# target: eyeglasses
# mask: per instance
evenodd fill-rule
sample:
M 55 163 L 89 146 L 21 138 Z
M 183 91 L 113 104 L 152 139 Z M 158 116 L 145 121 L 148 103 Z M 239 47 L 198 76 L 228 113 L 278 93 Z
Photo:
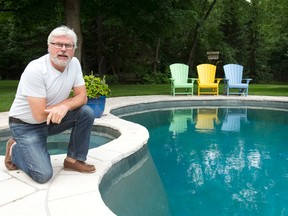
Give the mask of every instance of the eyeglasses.
M 57 43 L 49 43 L 53 45 L 54 45 L 55 48 L 59 49 L 63 47 L 64 45 L 67 50 L 71 50 L 75 47 L 74 46 L 73 44 Z

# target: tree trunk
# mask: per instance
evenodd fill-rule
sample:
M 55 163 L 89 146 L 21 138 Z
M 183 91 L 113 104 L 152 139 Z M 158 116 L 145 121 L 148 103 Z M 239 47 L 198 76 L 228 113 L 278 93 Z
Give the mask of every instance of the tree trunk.
M 77 35 L 78 38 L 78 42 L 77 47 L 75 54 L 75 58 L 76 56 L 81 63 L 82 49 L 83 39 L 82 37 L 80 21 L 80 14 L 81 0 L 64 0 L 64 4 L 65 16 L 66 25 L 74 30 Z
M 104 73 L 106 73 L 106 63 L 105 54 L 104 56 L 105 49 L 104 42 L 102 37 L 103 33 L 103 20 L 102 16 L 99 16 L 97 19 L 97 50 L 98 68 L 98 74 L 101 75 Z
M 197 23 L 194 30 L 193 34 L 194 34 L 193 38 L 194 38 L 192 45 L 192 47 L 190 53 L 188 63 L 188 65 L 191 71 L 192 67 L 193 69 L 194 64 L 194 60 L 195 52 L 198 41 L 198 32 L 200 27 L 201 26 Z
M 159 63 L 159 57 L 160 43 L 161 41 L 159 37 L 157 41 L 156 53 L 154 63 L 154 68 L 153 73 L 157 73 L 157 67 Z
M 191 49 L 188 61 L 188 64 L 191 71 L 191 68 L 193 68 L 195 52 L 197 46 L 198 40 L 199 31 L 202 26 L 209 16 L 212 10 L 216 3 L 216 0 L 213 0 L 213 1 L 205 14 L 200 24 L 199 20 L 196 24 L 193 34 L 194 34 L 192 38 L 194 38 Z

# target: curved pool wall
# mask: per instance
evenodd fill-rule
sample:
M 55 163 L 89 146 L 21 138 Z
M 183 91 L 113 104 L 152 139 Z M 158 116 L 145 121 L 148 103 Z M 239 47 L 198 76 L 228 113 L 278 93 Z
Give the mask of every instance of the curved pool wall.
M 163 101 L 146 103 L 131 105 L 123 107 L 117 108 L 111 111 L 111 114 L 115 115 L 119 117 L 133 113 L 141 112 L 149 110 L 153 110 L 169 108 L 181 107 L 210 106 L 225 107 L 229 106 L 234 107 L 259 107 L 263 108 L 284 109 L 288 109 L 287 106 L 287 102 L 281 101 L 262 101 L 254 100 L 256 101 L 250 100 L 224 100 L 216 99 L 214 100 L 195 100 Z
M 113 166 L 111 168 L 105 175 L 100 183 L 99 188 L 102 198 L 107 205 L 116 215 L 122 216 L 135 216 L 133 215 L 142 216 L 152 215 L 163 216 L 170 216 L 171 212 L 167 195 L 156 167 L 151 156 L 147 146 L 145 146 L 133 154 L 122 160 Z

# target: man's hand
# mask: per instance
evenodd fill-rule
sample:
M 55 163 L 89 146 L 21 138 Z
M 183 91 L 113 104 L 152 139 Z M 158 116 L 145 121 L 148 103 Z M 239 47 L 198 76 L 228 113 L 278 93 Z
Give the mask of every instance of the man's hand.
M 62 120 L 65 116 L 69 110 L 65 105 L 59 105 L 61 106 L 52 107 L 54 108 L 50 108 L 43 110 L 47 113 L 48 113 L 47 119 L 46 121 L 48 126 L 50 123 L 51 122 L 56 124 L 60 124 Z

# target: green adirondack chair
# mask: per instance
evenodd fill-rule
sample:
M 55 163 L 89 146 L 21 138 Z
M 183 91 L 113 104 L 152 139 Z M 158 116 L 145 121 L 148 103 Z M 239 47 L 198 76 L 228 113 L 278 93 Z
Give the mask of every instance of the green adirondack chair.
M 170 77 L 171 85 L 171 93 L 174 97 L 177 94 L 188 94 L 193 95 L 193 93 L 194 81 L 198 79 L 194 78 L 189 78 L 188 76 L 189 66 L 184 64 L 178 63 L 174 63 L 169 66 L 171 73 L 171 79 Z M 176 91 L 177 88 L 180 91 Z

